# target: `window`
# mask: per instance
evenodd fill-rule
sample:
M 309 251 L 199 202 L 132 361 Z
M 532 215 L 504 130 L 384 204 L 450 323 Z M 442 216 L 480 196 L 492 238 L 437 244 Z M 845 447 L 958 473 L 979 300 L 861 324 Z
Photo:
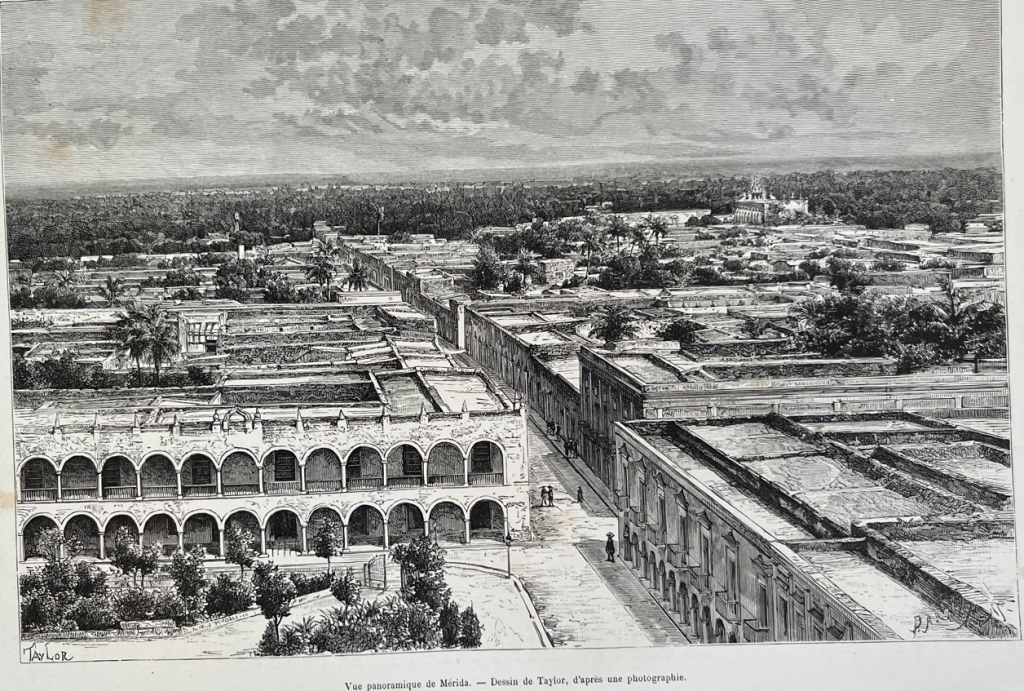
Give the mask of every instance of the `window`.
M 689 520 L 688 516 L 684 514 L 679 521 L 679 527 L 680 533 L 679 538 L 683 554 L 688 553 L 689 549 Z
M 474 445 L 471 454 L 471 472 L 476 473 L 488 473 L 492 472 L 490 442 L 482 442 Z
M 664 529 L 667 527 L 667 513 L 666 508 L 665 501 L 664 497 L 659 497 L 659 509 L 658 524 L 659 528 Z
M 727 599 L 730 601 L 736 601 L 738 598 L 738 568 L 735 553 L 730 552 L 728 556 L 727 569 Z
M 209 460 L 203 459 L 198 459 L 193 461 L 192 466 L 192 485 L 208 485 L 213 484 L 212 475 L 212 464 Z
M 781 596 L 778 598 L 779 622 L 780 634 L 784 636 L 789 636 L 789 603 L 787 599 Z
M 295 459 L 289 454 L 274 453 L 274 478 L 276 482 L 290 482 L 296 480 Z
M 816 624 L 814 627 L 814 641 L 824 641 L 824 631 L 821 626 Z
M 414 447 L 406 445 L 402 447 L 403 476 L 418 476 L 422 474 L 422 459 L 419 453 Z
M 43 470 L 41 463 L 37 461 L 28 464 L 25 468 L 23 478 L 23 487 L 26 489 L 41 489 L 44 487 Z
M 361 470 L 362 466 L 360 456 L 362 449 L 358 449 L 351 453 L 346 464 L 346 477 L 349 479 L 356 479 L 361 478 Z
M 120 464 L 115 460 L 105 464 L 102 471 L 102 481 L 105 486 L 117 487 L 121 486 Z
M 757 622 L 760 627 L 767 627 L 768 619 L 768 611 L 769 603 L 767 586 L 765 582 L 759 579 L 757 586 Z
M 710 539 L 708 535 L 702 532 L 701 539 L 701 566 L 704 573 L 709 574 L 711 573 L 711 564 Z
M 805 615 L 801 612 L 797 611 L 795 617 L 796 640 L 805 640 Z

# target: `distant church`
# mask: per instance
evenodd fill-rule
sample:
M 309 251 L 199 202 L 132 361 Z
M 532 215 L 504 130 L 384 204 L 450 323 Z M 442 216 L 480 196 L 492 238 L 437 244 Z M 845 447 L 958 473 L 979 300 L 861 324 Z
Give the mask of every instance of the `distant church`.
M 750 190 L 746 194 L 734 203 L 733 223 L 741 224 L 762 225 L 770 214 L 808 212 L 808 201 L 804 199 L 779 200 L 768 193 L 762 181 L 758 176 L 752 180 Z

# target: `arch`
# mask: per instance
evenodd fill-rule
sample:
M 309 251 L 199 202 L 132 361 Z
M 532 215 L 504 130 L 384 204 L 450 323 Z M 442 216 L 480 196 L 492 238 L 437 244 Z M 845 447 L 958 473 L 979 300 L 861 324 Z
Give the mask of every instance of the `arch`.
M 204 453 L 191 453 L 183 462 L 181 466 L 181 480 L 183 497 L 202 497 L 215 496 L 217 492 L 217 469 L 211 457 Z
M 140 472 L 143 498 L 172 498 L 177 496 L 178 488 L 178 472 L 172 460 L 168 455 L 160 453 L 149 454 L 143 461 Z
M 188 515 L 183 522 L 182 543 L 186 552 L 194 547 L 199 547 L 205 550 L 208 555 L 220 556 L 220 530 L 218 520 L 214 514 L 204 511 L 196 511 Z
M 343 474 L 340 456 L 333 448 L 319 447 L 308 452 L 304 460 L 305 470 L 306 488 L 308 492 L 340 491 L 343 486 Z
M 683 623 L 688 625 L 691 621 L 690 610 L 687 605 L 688 601 L 688 588 L 685 579 L 681 578 L 678 587 L 678 596 L 679 612 Z
M 246 531 L 250 534 L 251 538 L 250 546 L 254 551 L 259 552 L 261 548 L 260 534 L 263 529 L 259 519 L 256 514 L 251 511 L 243 509 L 239 509 L 231 513 L 225 518 L 224 523 L 225 539 L 234 530 Z
M 726 633 L 725 626 L 721 618 L 716 620 L 714 631 L 714 643 L 726 643 Z
M 347 522 L 348 530 L 348 541 L 351 546 L 366 545 L 378 547 L 384 546 L 384 533 L 385 519 L 380 510 L 373 506 L 362 504 L 355 507 L 350 514 Z
M 470 451 L 469 460 L 469 481 L 471 485 L 504 484 L 504 451 L 501 446 L 492 441 L 484 440 L 473 444 Z
M 246 451 L 235 450 L 221 458 L 221 475 L 222 493 L 226 496 L 253 495 L 260 493 L 260 469 L 254 457 Z
M 666 577 L 666 568 L 663 561 L 658 564 L 658 574 L 661 587 L 661 598 L 665 601 L 670 601 L 671 597 L 668 581 Z
M 139 544 L 139 528 L 137 523 L 135 517 L 124 513 L 119 513 L 108 517 L 104 530 L 104 540 L 108 551 L 114 547 L 117 534 L 120 529 L 124 528 L 128 530 L 135 545 Z
M 505 509 L 498 501 L 490 499 L 478 499 L 471 504 L 469 514 L 470 540 L 494 540 L 502 543 L 506 532 Z
M 69 550 L 69 554 L 74 554 L 101 559 L 100 536 L 100 528 L 95 518 L 89 514 L 78 513 L 69 517 L 65 523 L 64 530 L 64 540 L 74 543 L 74 549 Z
M 679 613 L 679 602 L 676 576 L 676 572 L 673 570 L 668 573 L 668 578 L 666 582 L 669 592 L 670 611 L 677 614 Z
M 411 502 L 401 502 L 391 507 L 387 515 L 389 541 L 390 545 L 411 541 L 425 535 L 425 520 L 422 508 Z
M 161 512 L 150 515 L 142 522 L 143 528 L 143 544 L 148 547 L 155 545 L 159 546 L 166 557 L 172 554 L 178 549 L 179 527 L 174 517 L 169 514 Z
M 709 606 L 702 606 L 700 617 L 701 629 L 701 634 L 702 642 L 707 643 L 713 642 L 712 622 L 712 618 Z
M 296 512 L 290 509 L 281 507 L 274 510 L 267 515 L 264 529 L 266 534 L 265 540 L 268 552 L 301 552 L 302 548 L 301 542 L 302 528 L 301 520 Z
M 99 472 L 99 465 L 93 457 L 93 456 L 87 453 L 78 452 L 67 455 L 58 465 L 58 470 L 63 472 L 68 463 L 72 461 L 81 462 L 83 461 L 92 467 L 94 474 Z
M 137 495 L 137 472 L 135 466 L 128 457 L 118 454 L 108 457 L 103 463 L 101 469 L 101 480 L 103 499 L 134 499 Z
M 37 456 L 28 459 L 22 464 L 19 474 L 22 501 L 55 501 L 57 497 L 57 475 L 56 466 L 47 458 Z
M 650 551 L 648 557 L 648 563 L 650 571 L 649 578 L 650 578 L 651 588 L 657 592 L 659 589 L 659 581 L 658 577 L 659 575 L 657 565 L 657 558 L 654 552 Z
M 387 456 L 387 486 L 392 487 L 416 487 L 423 485 L 423 469 L 424 457 L 422 452 L 417 445 L 410 443 L 405 443 L 392 447 Z
M 428 484 L 439 486 L 462 486 L 465 482 L 466 458 L 461 448 L 452 441 L 440 441 L 432 446 L 427 457 Z
M 101 471 L 105 468 L 108 463 L 112 461 L 119 461 L 122 459 L 128 462 L 135 471 L 139 467 L 133 459 L 126 454 L 122 453 L 112 453 L 103 458 L 99 465 Z
M 620 554 L 625 561 L 632 563 L 632 542 L 628 524 L 624 523 L 623 522 L 622 529 L 623 530 L 620 547 Z
M 66 459 L 61 467 L 62 477 L 62 496 L 64 500 L 94 499 L 98 497 L 98 470 L 92 459 L 84 455 L 75 455 Z
M 53 467 L 55 471 L 60 471 L 61 463 L 47 455 L 43 454 L 34 454 L 21 459 L 15 468 L 19 472 L 28 463 L 37 459 L 47 462 Z
M 345 475 L 347 488 L 351 490 L 382 488 L 384 475 L 383 454 L 375 447 L 367 445 L 360 445 L 351 450 L 346 459 Z
M 301 487 L 299 461 L 295 453 L 288 449 L 278 448 L 270 451 L 263 458 L 262 467 L 264 490 L 267 494 L 288 494 L 300 492 Z
M 306 515 L 306 525 L 311 526 L 316 522 L 324 520 L 331 520 L 335 521 L 339 524 L 344 525 L 344 520 L 340 511 L 333 506 L 321 505 L 316 507 Z
M 38 515 L 30 519 L 22 531 L 23 551 L 24 559 L 37 558 L 44 558 L 48 556 L 45 552 L 42 540 L 48 531 L 60 534 L 59 526 L 53 518 L 43 515 Z
M 641 551 L 641 577 L 645 579 L 650 579 L 649 566 L 649 558 L 647 552 Z
M 431 508 L 429 515 L 429 532 L 436 542 L 444 541 L 462 544 L 466 542 L 466 530 L 467 524 L 465 512 L 461 506 L 449 501 L 440 501 Z
M 690 615 L 689 617 L 691 625 L 696 636 L 697 642 L 700 642 L 700 636 L 699 603 L 698 596 L 694 593 L 691 597 L 690 606 Z

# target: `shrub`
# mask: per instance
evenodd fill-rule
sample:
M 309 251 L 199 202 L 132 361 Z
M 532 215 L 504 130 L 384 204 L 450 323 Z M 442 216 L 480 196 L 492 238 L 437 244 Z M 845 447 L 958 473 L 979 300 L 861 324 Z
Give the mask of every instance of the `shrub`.
M 105 595 L 95 595 L 87 598 L 80 598 L 75 605 L 71 615 L 79 630 L 100 630 L 116 628 L 119 620 L 112 607 L 109 598 Z
M 478 618 L 471 605 L 461 614 L 461 631 L 459 643 L 462 648 L 476 648 L 481 646 L 482 638 L 482 628 Z
M 295 588 L 296 596 L 301 596 L 325 590 L 331 589 L 332 585 L 332 577 L 330 573 L 326 572 L 310 575 L 297 572 L 287 574 Z
M 461 629 L 461 621 L 458 606 L 453 602 L 448 602 L 442 609 L 440 613 L 439 622 L 441 630 L 442 642 L 443 647 L 448 648 L 458 647 L 460 639 Z
M 211 616 L 228 616 L 245 610 L 252 606 L 254 598 L 253 588 L 249 583 L 235 580 L 226 574 L 220 574 L 210 588 L 207 594 L 206 609 L 207 614 Z
M 348 605 L 353 605 L 359 601 L 359 585 L 353 577 L 351 573 L 347 573 L 335 579 L 331 587 L 331 592 L 336 599 L 343 604 Z
M 113 609 L 119 619 L 125 621 L 136 621 L 149 620 L 155 618 L 156 600 L 154 596 L 142 588 L 133 587 L 117 592 L 113 598 Z

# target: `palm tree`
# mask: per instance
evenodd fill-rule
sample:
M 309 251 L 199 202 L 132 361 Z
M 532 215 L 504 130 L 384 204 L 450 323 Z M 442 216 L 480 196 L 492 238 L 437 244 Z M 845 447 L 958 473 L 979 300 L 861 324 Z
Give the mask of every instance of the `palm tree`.
M 656 216 L 652 214 L 643 222 L 647 229 L 655 240 L 656 244 L 660 244 L 660 240 L 668 233 L 668 222 L 661 216 Z
M 53 279 L 55 284 L 59 287 L 69 289 L 77 284 L 77 276 L 73 269 L 61 269 L 54 272 Z
M 617 249 L 619 248 L 621 240 L 629 236 L 630 232 L 629 226 L 621 216 L 617 215 L 612 215 L 609 220 L 608 229 L 607 231 L 609 236 L 615 239 Z
M 594 227 L 586 230 L 583 236 L 582 243 L 582 249 L 586 255 L 586 273 L 589 278 L 592 261 L 595 254 L 600 253 L 603 248 L 603 233 L 598 228 Z
M 369 287 L 369 280 L 367 268 L 359 263 L 354 263 L 352 269 L 349 273 L 347 279 L 347 286 L 349 291 L 366 291 Z
M 140 307 L 133 303 L 116 323 L 108 329 L 108 335 L 116 344 L 119 352 L 128 356 L 135 361 L 139 378 L 141 383 L 141 360 L 151 360 L 154 366 L 156 387 L 160 385 L 160 375 L 161 365 L 179 352 L 178 327 L 177 322 L 171 319 L 156 304 Z
M 314 255 L 311 264 L 307 266 L 305 273 L 307 279 L 315 281 L 320 287 L 323 293 L 325 285 L 329 286 L 335 275 L 334 263 L 326 255 Z
M 622 340 L 626 340 L 632 338 L 638 333 L 639 327 L 631 309 L 622 305 L 612 304 L 600 311 L 594 319 L 590 335 L 595 338 L 604 341 L 606 346 Z
M 520 275 L 522 282 L 522 288 L 525 293 L 527 284 L 530 278 L 535 277 L 538 273 L 537 265 L 533 262 L 531 254 L 525 250 L 521 250 L 513 267 L 513 271 Z
M 126 293 L 126 288 L 121 278 L 115 278 L 111 275 L 107 275 L 105 283 L 100 289 L 101 294 L 111 307 L 120 305 L 123 297 Z

